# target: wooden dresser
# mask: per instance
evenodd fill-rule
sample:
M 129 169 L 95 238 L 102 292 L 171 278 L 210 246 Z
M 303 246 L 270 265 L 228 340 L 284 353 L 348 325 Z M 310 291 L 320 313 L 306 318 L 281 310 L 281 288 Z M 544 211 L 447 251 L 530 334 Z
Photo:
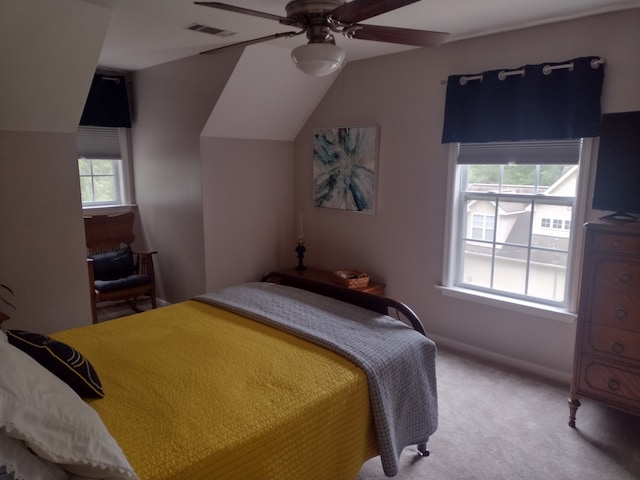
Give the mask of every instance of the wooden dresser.
M 569 402 L 570 412 L 569 425 L 575 427 L 576 411 L 580 405 L 579 396 L 591 398 L 629 413 L 640 415 L 640 224 L 600 223 L 587 223 L 573 372 Z

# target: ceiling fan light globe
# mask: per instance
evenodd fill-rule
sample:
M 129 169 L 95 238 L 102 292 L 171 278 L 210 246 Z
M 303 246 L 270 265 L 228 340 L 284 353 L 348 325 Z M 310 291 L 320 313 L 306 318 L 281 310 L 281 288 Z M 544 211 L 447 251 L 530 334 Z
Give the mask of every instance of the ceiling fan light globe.
M 311 43 L 295 47 L 291 54 L 293 60 L 298 69 L 305 73 L 316 77 L 320 77 L 328 75 L 340 69 L 345 59 L 345 52 L 343 48 L 337 45 L 328 43 Z

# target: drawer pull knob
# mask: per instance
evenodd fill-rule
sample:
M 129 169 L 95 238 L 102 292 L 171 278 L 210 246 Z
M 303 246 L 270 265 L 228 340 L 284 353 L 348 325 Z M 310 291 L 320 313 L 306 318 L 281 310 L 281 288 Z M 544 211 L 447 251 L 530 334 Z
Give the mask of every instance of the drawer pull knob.
M 615 378 L 610 378 L 608 382 L 608 386 L 610 390 L 616 391 L 620 389 L 620 382 Z
M 618 354 L 622 354 L 624 351 L 624 346 L 621 342 L 617 341 L 611 345 L 611 349 L 614 353 Z
M 620 272 L 618 275 L 619 282 L 625 285 L 627 285 L 631 283 L 631 274 L 627 272 Z
M 627 313 L 624 307 L 617 307 L 615 310 L 614 315 L 615 319 L 622 321 L 626 319 L 627 317 Z

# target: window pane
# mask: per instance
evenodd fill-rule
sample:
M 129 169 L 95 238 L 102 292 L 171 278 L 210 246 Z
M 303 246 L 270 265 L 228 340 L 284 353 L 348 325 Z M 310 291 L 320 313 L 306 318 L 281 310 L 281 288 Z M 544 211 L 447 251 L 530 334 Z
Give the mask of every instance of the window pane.
M 112 202 L 116 200 L 115 189 L 115 179 L 112 177 L 94 177 L 94 190 L 95 202 Z
M 91 161 L 87 159 L 79 159 L 78 162 L 80 175 L 91 175 Z
M 498 201 L 498 210 L 499 214 L 498 218 L 496 240 L 498 242 L 525 246 L 529 245 L 530 231 L 531 202 L 524 200 L 511 201 L 503 198 Z
M 536 165 L 505 165 L 504 170 L 503 183 L 500 191 L 504 193 L 521 193 L 530 194 L 537 193 L 537 182 Z
M 494 271 L 494 281 L 493 288 L 502 291 L 524 295 L 526 291 L 527 261 L 528 249 L 516 247 L 505 247 L 496 252 Z
M 565 297 L 565 288 L 568 257 L 568 253 L 550 252 L 541 252 L 534 249 L 532 252 L 532 261 L 529 276 L 529 294 L 537 297 L 555 301 L 563 301 Z M 544 259 L 543 263 L 534 259 Z
M 467 284 L 490 288 L 491 286 L 492 260 L 491 253 L 491 246 L 484 246 L 476 242 L 464 242 L 464 249 L 463 270 L 461 281 Z
M 101 159 L 87 159 L 83 158 L 79 159 L 80 181 L 82 201 L 84 206 L 91 205 L 120 204 L 120 164 L 121 160 Z
M 93 166 L 93 175 L 114 175 L 114 160 L 92 160 Z
M 572 216 L 572 207 L 569 205 L 551 205 L 540 202 L 536 202 L 534 215 L 541 221 L 534 221 L 534 229 L 532 239 L 532 246 L 556 249 L 567 251 L 569 247 L 570 229 L 565 229 L 564 225 L 570 225 L 570 220 Z
M 463 189 L 467 191 L 496 191 L 497 187 L 500 182 L 500 165 L 465 165 L 460 168 L 465 168 L 467 172 L 467 184 L 463 186 Z
M 83 203 L 90 202 L 94 202 L 93 196 L 92 177 L 80 177 L 81 198 Z
M 558 165 L 542 165 L 540 168 L 540 185 L 545 187 L 549 187 L 558 181 L 566 170 L 572 166 Z

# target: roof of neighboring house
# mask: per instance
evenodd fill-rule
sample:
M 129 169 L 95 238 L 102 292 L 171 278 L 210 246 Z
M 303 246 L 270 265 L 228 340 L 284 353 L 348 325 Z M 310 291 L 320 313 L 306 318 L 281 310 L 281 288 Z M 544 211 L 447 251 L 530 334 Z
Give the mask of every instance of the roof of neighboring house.
M 529 205 L 528 203 L 517 202 L 507 201 L 509 202 L 501 201 L 498 208 L 499 213 L 507 215 L 526 211 Z M 469 204 L 469 208 L 477 202 L 482 202 L 487 200 L 472 200 Z M 486 201 L 490 203 L 495 206 L 495 201 Z

